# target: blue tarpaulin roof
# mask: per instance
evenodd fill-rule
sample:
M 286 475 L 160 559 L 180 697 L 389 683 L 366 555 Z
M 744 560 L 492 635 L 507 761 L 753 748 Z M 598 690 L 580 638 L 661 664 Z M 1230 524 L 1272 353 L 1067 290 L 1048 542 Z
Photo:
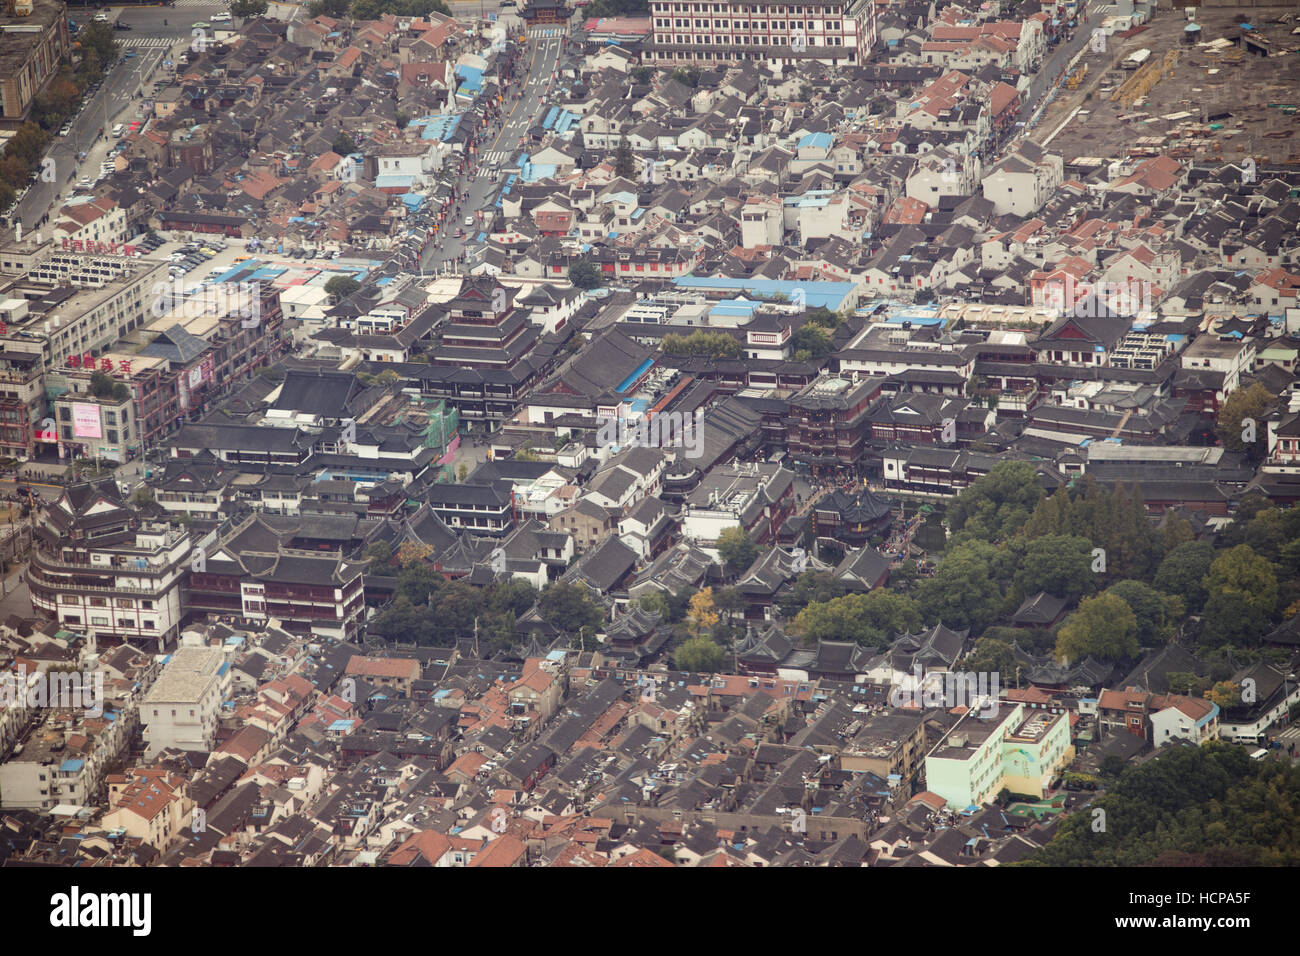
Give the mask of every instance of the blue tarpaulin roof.
M 417 122 L 424 127 L 421 133 L 421 138 L 429 140 L 446 141 L 450 139 L 455 132 L 461 119 L 461 114 L 428 117 L 427 119 Z
M 621 394 L 631 387 L 645 372 L 650 366 L 654 364 L 654 359 L 647 359 L 615 389 Z

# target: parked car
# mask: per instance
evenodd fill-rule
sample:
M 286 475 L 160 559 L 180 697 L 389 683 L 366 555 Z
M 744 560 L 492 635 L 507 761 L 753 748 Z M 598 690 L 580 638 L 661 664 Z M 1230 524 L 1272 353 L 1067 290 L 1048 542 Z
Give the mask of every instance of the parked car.
M 215 23 L 222 22 L 220 23 L 232 22 L 232 15 L 227 12 L 218 12 L 211 17 L 211 22 Z

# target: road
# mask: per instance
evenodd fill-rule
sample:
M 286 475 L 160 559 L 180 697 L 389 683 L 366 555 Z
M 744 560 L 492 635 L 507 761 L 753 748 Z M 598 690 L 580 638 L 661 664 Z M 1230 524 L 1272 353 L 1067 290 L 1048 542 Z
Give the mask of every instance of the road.
M 78 178 L 97 179 L 102 158 L 114 141 L 110 135 L 113 124 L 137 119 L 138 93 L 149 94 L 151 80 L 169 76 L 171 71 L 159 69 L 169 50 L 191 36 L 191 25 L 226 7 L 226 3 L 217 2 L 185 7 L 116 7 L 103 10 L 112 20 L 130 24 L 131 30 L 113 31 L 122 54 L 132 54 L 108 71 L 99 90 L 73 119 L 68 137 L 56 136 L 46 156 L 54 161 L 52 182 L 36 180 L 10 217 L 11 223 L 21 222 L 25 231 L 33 230 L 40 219 L 51 211 L 57 199 L 68 197 Z M 69 18 L 80 26 L 87 24 L 94 12 L 83 8 L 69 8 Z M 98 136 L 102 127 L 104 138 Z
M 484 244 L 477 241 L 480 225 L 468 230 L 464 225 L 465 216 L 475 216 L 479 223 L 490 219 L 508 171 L 518 168 L 518 160 L 522 151 L 520 140 L 542 112 L 553 81 L 566 27 L 558 25 L 551 28 L 558 34 L 551 37 L 528 36 L 524 58 L 528 63 L 521 100 L 510 99 L 518 87 L 507 90 L 503 113 L 505 121 L 499 133 L 484 143 L 473 158 L 476 162 L 458 182 L 459 187 L 469 184 L 468 194 L 461 204 L 461 212 L 454 223 L 449 218 L 447 228 L 426 246 L 421 259 L 421 270 L 437 271 L 444 262 L 465 254 L 467 268 L 483 252 Z M 502 165 L 495 173 L 485 167 L 493 160 Z M 457 239 L 454 235 L 456 228 L 465 229 L 465 238 Z
M 1031 116 L 1040 99 L 1064 79 L 1060 75 L 1071 59 L 1090 42 L 1093 29 L 1100 27 L 1102 3 L 1092 3 L 1087 6 L 1088 21 L 1079 21 L 1072 37 L 1060 44 L 1043 61 L 1042 65 L 1022 97 L 1022 106 L 1016 120 L 1023 123 Z

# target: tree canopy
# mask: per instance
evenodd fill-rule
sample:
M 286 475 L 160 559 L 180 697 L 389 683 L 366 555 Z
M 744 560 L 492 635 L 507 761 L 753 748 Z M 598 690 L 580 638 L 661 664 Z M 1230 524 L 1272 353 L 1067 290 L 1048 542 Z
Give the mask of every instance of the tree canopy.
M 1083 599 L 1076 612 L 1068 617 L 1062 625 L 1057 637 L 1056 656 L 1063 661 L 1076 662 L 1088 656 L 1107 662 L 1135 657 L 1139 650 L 1137 638 L 1137 621 L 1134 612 L 1122 598 L 1115 594 L 1104 593 L 1095 597 Z
M 1293 866 L 1300 864 L 1300 770 L 1286 762 L 1251 760 L 1245 747 L 1212 741 L 1201 747 L 1171 747 L 1151 761 L 1125 767 L 1111 790 L 1092 804 L 1104 813 L 1103 818 L 1086 810 L 1065 816 L 1054 839 L 1024 864 L 1032 866 L 1185 866 L 1202 865 Z M 1105 826 L 1093 826 L 1101 818 Z
M 916 601 L 907 596 L 883 589 L 877 589 L 865 594 L 853 593 L 824 602 L 808 604 L 794 619 L 790 629 L 809 643 L 825 640 L 834 641 L 851 641 L 870 646 L 883 646 L 898 632 L 916 630 L 923 622 Z
M 1017 533 L 1028 520 L 1043 494 L 1033 463 L 1018 461 L 1001 461 L 994 465 L 988 474 L 978 479 L 960 494 L 949 512 L 949 524 L 954 533 L 964 531 L 985 541 L 1001 541 Z

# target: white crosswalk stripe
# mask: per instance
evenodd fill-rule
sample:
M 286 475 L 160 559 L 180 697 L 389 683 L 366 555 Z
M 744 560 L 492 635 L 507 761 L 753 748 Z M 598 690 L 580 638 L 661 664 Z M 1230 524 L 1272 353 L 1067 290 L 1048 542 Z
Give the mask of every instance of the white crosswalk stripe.
M 535 38 L 550 38 L 562 36 L 564 33 L 564 28 L 556 27 L 558 28 L 532 28 L 528 30 L 528 36 Z
M 221 0 L 175 0 L 174 7 L 205 7 L 211 9 L 222 9 L 226 7 L 226 3 Z
M 508 154 L 506 151 L 497 150 L 485 153 L 483 157 L 485 163 L 498 163 L 504 161 Z
M 133 37 L 118 41 L 124 48 L 149 49 L 169 48 L 178 41 L 173 38 L 151 37 Z
M 1290 727 L 1275 736 L 1281 739 L 1287 740 L 1300 739 L 1300 725 L 1297 725 Z

